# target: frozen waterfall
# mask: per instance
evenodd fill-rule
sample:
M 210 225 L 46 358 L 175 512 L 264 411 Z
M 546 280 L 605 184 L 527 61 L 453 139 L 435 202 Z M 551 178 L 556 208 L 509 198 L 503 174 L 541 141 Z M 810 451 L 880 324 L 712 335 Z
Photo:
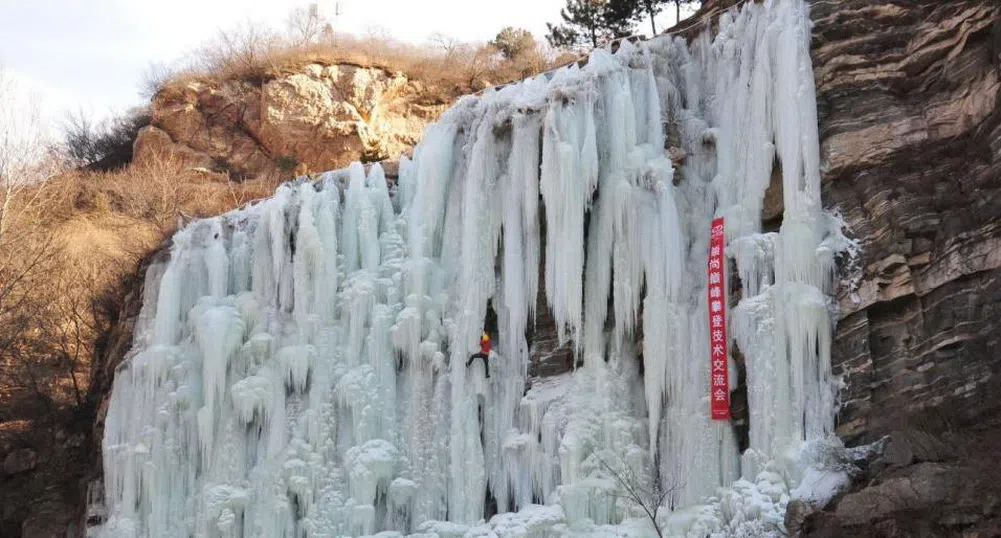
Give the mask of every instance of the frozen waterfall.
M 830 375 L 834 258 L 845 245 L 838 221 L 821 207 L 818 136 L 807 5 L 801 0 L 769 0 L 722 15 L 717 35 L 686 41 L 669 37 L 592 52 L 587 62 L 461 100 L 431 127 L 392 185 L 378 165 L 352 167 L 283 185 L 272 198 L 215 218 L 195 221 L 175 235 L 168 260 L 150 268 L 132 353 L 117 373 L 104 438 L 104 488 L 110 518 L 93 533 L 108 537 L 488 536 L 652 536 L 653 526 L 636 504 L 621 496 L 623 475 L 638 489 L 667 494 L 656 520 L 672 536 L 758 536 L 781 530 L 784 507 L 811 465 L 803 442 L 826 439 L 834 427 L 836 383 Z M 710 220 L 724 216 L 732 280 L 743 284 L 729 324 L 747 376 L 750 445 L 742 454 L 730 423 L 710 421 L 706 267 Z M 559 339 L 573 348 L 579 367 L 564 376 L 528 378 L 529 346 L 539 292 L 556 322 Z M 763 200 L 774 173 L 780 173 L 784 213 L 779 231 L 761 230 Z M 478 361 L 467 369 L 490 308 L 497 314 L 489 379 Z M 684 148 L 684 164 L 675 167 L 665 147 Z M 731 357 L 731 387 L 737 385 L 738 364 Z

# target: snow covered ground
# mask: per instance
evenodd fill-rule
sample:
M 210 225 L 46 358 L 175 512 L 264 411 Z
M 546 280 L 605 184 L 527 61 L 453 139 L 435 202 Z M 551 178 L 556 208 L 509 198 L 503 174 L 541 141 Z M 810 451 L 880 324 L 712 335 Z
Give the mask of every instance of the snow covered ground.
M 722 16 L 718 35 L 687 42 L 667 37 L 592 53 L 588 62 L 457 102 L 427 133 L 392 189 L 377 164 L 366 173 L 362 165 L 283 185 L 270 200 L 214 218 L 194 222 L 176 234 L 168 264 L 151 267 L 132 354 L 117 375 L 103 440 L 108 521 L 91 534 L 110 537 L 321 536 L 653 536 L 656 531 L 637 499 L 654 498 L 657 525 L 669 536 L 779 536 L 790 496 L 822 502 L 847 480 L 832 440 L 836 382 L 829 373 L 834 259 L 846 246 L 837 217 L 822 209 L 808 10 L 803 0 L 771 0 Z M 711 219 L 725 216 L 727 251 L 743 284 L 743 297 L 732 313 L 731 334 L 746 359 L 751 447 L 741 455 L 731 426 L 708 419 L 709 347 L 705 266 Z M 571 342 L 582 365 L 565 376 L 531 381 L 526 331 L 533 327 L 538 290 L 543 289 L 562 342 Z M 779 232 L 760 233 L 762 202 L 776 159 L 781 165 L 785 217 Z M 489 380 L 479 364 L 465 368 L 483 329 L 488 306 L 498 313 Z M 683 146 L 687 159 L 676 169 L 664 148 Z M 499 513 L 484 523 L 489 504 Z

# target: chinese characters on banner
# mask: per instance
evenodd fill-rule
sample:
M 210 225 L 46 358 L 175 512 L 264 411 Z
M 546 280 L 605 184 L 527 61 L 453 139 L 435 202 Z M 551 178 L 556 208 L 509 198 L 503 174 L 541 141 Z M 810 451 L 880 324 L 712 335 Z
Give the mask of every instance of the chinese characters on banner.
M 730 399 L 728 381 L 728 349 L 726 314 L 726 288 L 724 247 L 724 219 L 719 218 L 712 221 L 708 265 L 708 295 L 710 355 L 711 360 L 710 387 L 711 416 L 713 420 L 730 420 Z

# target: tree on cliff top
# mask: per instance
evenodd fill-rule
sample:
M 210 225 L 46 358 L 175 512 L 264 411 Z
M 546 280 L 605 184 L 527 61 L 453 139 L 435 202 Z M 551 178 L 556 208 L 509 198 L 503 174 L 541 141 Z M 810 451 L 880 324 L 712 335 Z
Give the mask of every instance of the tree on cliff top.
M 286 20 L 287 36 L 290 43 L 295 46 L 302 46 L 312 43 L 316 43 L 323 39 L 333 37 L 333 27 L 325 15 L 321 12 L 317 3 L 313 3 L 307 6 L 295 8 L 289 14 Z
M 557 48 L 583 50 L 601 46 L 616 38 L 627 36 L 631 33 L 633 11 L 625 6 L 626 0 L 567 0 L 567 4 L 560 12 L 563 22 L 559 24 L 547 23 L 548 32 L 547 39 L 552 46 Z
M 494 47 L 508 60 L 513 60 L 536 50 L 537 46 L 535 39 L 529 31 L 521 28 L 516 28 L 509 26 L 502 29 L 489 44 Z
M 676 12 L 676 22 L 681 20 L 681 7 L 701 4 L 700 0 L 567 0 L 567 5 L 561 12 L 563 23 L 558 25 L 547 24 L 550 33 L 547 38 L 551 45 L 558 48 L 581 50 L 601 46 L 615 38 L 633 34 L 634 25 L 648 19 L 653 36 L 658 34 L 656 18 L 669 5 L 674 4 Z
M 681 7 L 701 4 L 700 0 L 610 0 L 610 5 L 618 18 L 629 20 L 640 23 L 648 18 L 653 36 L 658 34 L 656 22 L 656 17 L 662 13 L 666 7 L 673 4 L 675 7 L 676 23 L 681 21 Z
M 665 0 L 667 1 L 662 3 L 674 4 L 676 12 L 676 17 L 675 22 L 677 23 L 681 21 L 681 10 L 682 6 L 689 6 L 696 5 L 696 7 L 702 3 L 701 0 Z M 640 0 L 644 3 L 652 3 L 651 0 Z M 656 30 L 653 31 L 656 33 Z

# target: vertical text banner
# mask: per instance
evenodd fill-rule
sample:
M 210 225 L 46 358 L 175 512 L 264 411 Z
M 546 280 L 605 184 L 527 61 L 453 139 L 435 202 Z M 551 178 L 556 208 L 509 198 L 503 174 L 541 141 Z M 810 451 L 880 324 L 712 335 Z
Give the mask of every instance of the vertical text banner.
M 711 418 L 715 420 L 730 420 L 730 398 L 728 382 L 728 348 L 726 314 L 726 286 L 724 248 L 725 248 L 724 219 L 719 218 L 712 221 L 708 263 L 709 332 L 711 365 L 710 386 Z

